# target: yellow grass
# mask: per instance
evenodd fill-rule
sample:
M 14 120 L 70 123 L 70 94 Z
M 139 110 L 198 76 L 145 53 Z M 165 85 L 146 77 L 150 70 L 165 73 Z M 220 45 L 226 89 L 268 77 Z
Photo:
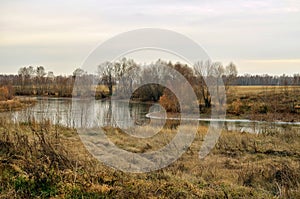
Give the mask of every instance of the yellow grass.
M 109 90 L 107 86 L 105 85 L 95 85 L 97 86 L 93 86 L 93 90 L 95 90 L 97 92 L 102 92 L 106 93 L 110 91 Z
M 27 107 L 32 105 L 36 103 L 36 99 L 34 98 L 28 97 L 30 98 L 19 97 L 17 97 L 11 100 L 1 101 L 0 102 L 0 112 L 13 111 L 19 110 Z
M 291 91 L 296 88 L 298 90 L 300 90 L 300 86 L 230 86 L 229 89 L 232 92 L 239 95 L 244 94 L 258 94 L 267 91 L 273 91 L 275 90 L 279 92 L 282 92 L 286 90 Z
M 94 159 L 88 152 L 74 130 L 50 125 L 49 123 L 14 126 L 0 122 L 0 140 L 1 144 L 0 157 L 0 178 L 1 188 L 0 197 L 7 198 L 15 196 L 35 198 L 41 197 L 66 198 L 97 198 L 101 197 L 128 198 L 298 198 L 300 194 L 300 165 L 299 161 L 300 153 L 300 132 L 295 132 L 288 131 L 271 135 L 266 134 L 262 135 L 243 134 L 234 132 L 223 132 L 216 146 L 205 159 L 199 159 L 198 154 L 207 132 L 207 127 L 200 127 L 196 134 L 195 140 L 184 155 L 166 168 L 148 173 L 136 174 L 126 173 L 115 170 Z M 133 139 L 116 128 L 105 128 L 106 134 L 113 143 L 126 150 L 134 152 L 148 152 L 161 147 L 177 133 L 176 129 L 164 129 L 152 139 Z M 146 127 L 142 133 L 154 130 L 159 130 L 154 127 Z M 37 181 L 41 179 L 48 179 L 49 184 L 45 181 Z M 9 176 L 9 180 L 4 176 Z

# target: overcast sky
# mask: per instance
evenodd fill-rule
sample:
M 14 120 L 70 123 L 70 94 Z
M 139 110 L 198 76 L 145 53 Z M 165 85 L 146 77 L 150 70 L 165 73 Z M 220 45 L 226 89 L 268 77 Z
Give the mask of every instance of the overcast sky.
M 126 31 L 147 27 L 169 29 L 185 35 L 192 39 L 202 46 L 214 61 L 221 61 L 225 65 L 231 60 L 238 66 L 239 73 L 267 74 L 291 74 L 300 72 L 300 0 L 266 0 L 262 1 L 254 0 L 192 0 L 184 1 L 180 0 L 170 1 L 154 0 L 150 1 L 138 0 L 104 1 L 94 0 L 78 1 L 74 0 L 66 1 L 52 0 L 47 1 L 29 0 L 25 1 L 11 0 L 1 0 L 0 7 L 0 73 L 16 73 L 20 67 L 31 65 L 35 66 L 42 65 L 48 70 L 54 71 L 55 74 L 71 74 L 74 69 L 80 66 L 89 53 L 102 42 L 116 35 Z

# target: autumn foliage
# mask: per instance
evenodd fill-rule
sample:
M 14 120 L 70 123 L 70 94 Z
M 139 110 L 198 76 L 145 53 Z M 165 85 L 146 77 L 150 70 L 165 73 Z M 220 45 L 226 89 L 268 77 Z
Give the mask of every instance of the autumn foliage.
M 1 86 L 0 89 L 0 101 L 2 101 L 11 100 L 13 97 L 13 92 L 14 94 L 13 89 L 13 87 L 9 85 L 10 86 Z
M 160 97 L 159 101 L 160 105 L 164 107 L 167 112 L 171 112 L 175 113 L 180 112 L 180 106 L 178 101 L 176 97 L 170 90 L 166 88 L 164 91 L 163 95 Z

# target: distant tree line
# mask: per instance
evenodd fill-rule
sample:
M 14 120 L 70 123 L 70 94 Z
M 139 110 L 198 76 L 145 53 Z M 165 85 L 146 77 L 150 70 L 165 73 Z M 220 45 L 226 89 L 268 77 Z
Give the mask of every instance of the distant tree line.
M 254 75 L 246 74 L 241 76 L 237 76 L 236 80 L 231 84 L 236 85 L 265 85 L 277 85 L 284 86 L 291 85 L 289 86 L 296 85 L 300 86 L 300 74 L 298 73 L 299 74 L 290 75 L 286 75 L 284 74 L 280 76 L 272 76 L 267 74 L 261 75 Z
M 219 62 L 204 61 L 195 63 L 192 67 L 178 62 L 175 63 L 158 60 L 153 63 L 145 65 L 137 64 L 134 60 L 124 58 L 114 62 L 105 62 L 98 65 L 97 74 L 89 74 L 85 71 L 79 68 L 75 69 L 72 75 L 56 75 L 51 71 L 46 71 L 43 66 L 39 66 L 35 67 L 31 66 L 20 68 L 17 75 L 0 75 L 0 88 L 3 94 L 2 98 L 6 98 L 10 99 L 13 93 L 17 95 L 57 96 L 64 97 L 70 97 L 74 95 L 90 94 L 91 89 L 96 89 L 96 97 L 103 98 L 111 96 L 114 91 L 118 91 L 120 97 L 130 94 L 132 99 L 143 101 L 159 101 L 163 95 L 165 95 L 161 100 L 168 103 L 173 101 L 172 96 L 166 88 L 157 84 L 153 84 L 145 85 L 140 88 L 136 87 L 150 78 L 171 80 L 177 77 L 162 66 L 166 66 L 179 72 L 191 84 L 197 95 L 200 104 L 204 104 L 205 107 L 211 107 L 211 97 L 205 79 L 211 77 L 223 79 L 226 90 L 232 85 L 300 85 L 300 75 L 296 74 L 291 76 L 283 75 L 279 76 L 261 75 L 247 75 L 238 76 L 237 68 L 234 63 L 230 63 L 226 66 Z M 84 88 L 81 90 L 73 91 L 74 84 L 76 78 L 80 78 L 82 83 L 90 88 Z M 103 85 L 107 87 L 107 92 L 97 90 L 98 85 Z M 176 89 L 180 89 L 184 90 L 181 85 L 177 85 Z M 177 105 L 174 106 L 173 112 L 177 110 Z
M 0 75 L 0 85 L 10 88 L 14 93 L 16 95 L 36 95 L 43 96 L 41 95 L 50 96 L 71 97 L 72 95 L 73 86 L 76 74 L 80 75 L 81 69 L 76 69 L 73 74 L 68 76 L 62 75 L 55 76 L 51 70 L 47 72 L 43 66 L 39 66 L 35 67 L 30 66 L 28 67 L 24 67 L 20 68 L 17 75 Z

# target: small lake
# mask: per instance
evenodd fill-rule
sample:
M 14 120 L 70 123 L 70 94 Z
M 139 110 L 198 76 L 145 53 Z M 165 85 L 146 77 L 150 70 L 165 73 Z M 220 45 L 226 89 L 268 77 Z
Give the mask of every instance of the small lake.
M 20 111 L 10 113 L 10 117 L 16 122 L 27 122 L 33 119 L 37 121 L 44 121 L 48 120 L 52 123 L 62 125 L 68 127 L 73 127 L 78 128 L 82 127 L 105 126 L 118 126 L 125 127 L 123 126 L 142 125 L 149 124 L 151 120 L 159 120 L 162 118 L 151 117 L 151 113 L 161 111 L 161 107 L 157 105 L 148 103 L 128 103 L 124 101 L 116 100 L 85 100 L 65 98 L 53 98 L 41 97 L 37 99 L 37 103 L 33 106 Z M 235 131 L 253 133 L 261 133 L 275 131 L 279 131 L 295 129 L 300 129 L 300 123 L 285 123 L 283 122 L 273 123 L 245 120 L 236 120 L 226 119 L 224 128 L 230 131 Z M 204 119 L 200 118 L 200 125 L 209 125 L 211 119 Z

